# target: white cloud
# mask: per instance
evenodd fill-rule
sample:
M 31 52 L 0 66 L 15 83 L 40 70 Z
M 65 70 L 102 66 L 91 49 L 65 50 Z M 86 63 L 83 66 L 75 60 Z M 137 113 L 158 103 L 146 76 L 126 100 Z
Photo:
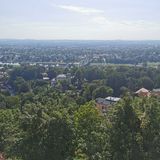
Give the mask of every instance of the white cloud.
M 90 8 L 78 6 L 70 5 L 58 5 L 59 8 L 74 12 L 75 12 L 86 15 L 99 14 L 104 12 L 105 11 L 93 8 Z
M 109 19 L 111 18 L 106 19 L 108 18 L 104 16 L 99 15 L 101 16 L 94 16 L 91 18 L 91 22 L 96 24 L 102 27 L 110 27 L 111 29 L 116 28 L 120 28 L 124 29 L 122 28 L 142 29 L 142 30 L 147 29 L 159 29 L 160 27 L 160 22 L 152 22 L 140 20 L 134 21 L 128 21 L 124 20 L 120 21 L 114 21 Z

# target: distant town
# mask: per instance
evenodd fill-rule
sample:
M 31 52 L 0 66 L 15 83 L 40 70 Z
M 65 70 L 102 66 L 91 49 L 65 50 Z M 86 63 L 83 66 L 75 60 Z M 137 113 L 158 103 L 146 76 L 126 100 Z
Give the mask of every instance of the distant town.
M 0 40 L 0 64 L 10 64 L 14 65 L 25 64 L 35 65 L 35 64 L 52 66 L 61 67 L 80 66 L 91 65 L 91 66 L 98 65 L 121 64 L 126 65 L 134 65 L 141 66 L 146 64 L 147 62 L 154 66 L 158 65 L 160 60 L 160 41 L 101 41 L 51 41 L 17 40 Z

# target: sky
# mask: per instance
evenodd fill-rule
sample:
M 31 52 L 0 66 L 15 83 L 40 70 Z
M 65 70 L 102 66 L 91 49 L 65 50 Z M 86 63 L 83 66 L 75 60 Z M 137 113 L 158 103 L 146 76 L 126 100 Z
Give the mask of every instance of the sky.
M 50 39 L 57 40 L 61 39 L 82 40 L 160 40 L 160 0 L 0 0 L 0 39 Z

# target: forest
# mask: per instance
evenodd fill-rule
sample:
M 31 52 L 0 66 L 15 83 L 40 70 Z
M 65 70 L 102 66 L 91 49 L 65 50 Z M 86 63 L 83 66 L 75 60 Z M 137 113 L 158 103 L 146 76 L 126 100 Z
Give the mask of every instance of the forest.
M 160 154 L 160 98 L 155 96 L 147 97 L 138 97 L 134 95 L 134 92 L 143 87 L 151 91 L 155 88 L 160 88 L 160 68 L 152 68 L 145 66 L 141 67 L 117 66 L 86 67 L 60 68 L 52 67 L 46 68 L 42 66 L 37 66 L 23 65 L 19 67 L 14 67 L 6 66 L 1 69 L 9 75 L 1 79 L 0 106 L 0 155 L 9 160 L 100 160 L 159 160 Z M 104 115 L 97 109 L 95 99 L 99 97 L 104 98 L 108 96 L 114 96 L 121 97 L 120 101 L 108 109 L 107 113 Z M 69 75 L 67 79 L 58 81 L 53 87 L 49 81 L 55 78 L 60 74 Z M 49 78 L 49 80 L 43 80 L 44 72 Z M 10 89 L 4 89 L 5 86 Z

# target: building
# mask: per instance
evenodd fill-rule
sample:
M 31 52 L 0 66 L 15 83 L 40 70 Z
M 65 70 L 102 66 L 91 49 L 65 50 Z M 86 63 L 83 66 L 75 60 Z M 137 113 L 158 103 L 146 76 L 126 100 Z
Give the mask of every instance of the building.
M 72 77 L 73 78 L 70 73 L 66 73 L 68 74 L 59 74 L 55 79 L 54 77 L 51 81 L 51 86 L 53 87 L 57 86 L 55 85 L 59 83 L 57 82 L 61 82 L 65 80 L 66 81 L 68 81 L 66 82 L 70 84 L 71 82 Z
M 106 101 L 113 102 L 114 103 L 119 101 L 121 99 L 117 97 L 108 97 L 104 99 L 108 100 Z
M 51 82 L 51 86 L 53 87 L 57 86 L 56 85 L 59 81 L 68 80 L 68 76 L 64 74 L 59 74 L 57 77 L 52 79 Z
M 65 74 L 61 74 L 57 76 L 56 79 L 57 81 L 66 80 L 67 76 Z
M 140 97 L 149 97 L 151 95 L 150 91 L 144 88 L 142 88 L 135 92 L 136 95 Z
M 43 80 L 47 81 L 50 80 L 49 77 L 43 77 Z
M 109 105 L 110 107 L 110 102 L 107 101 L 103 98 L 97 98 L 96 101 L 96 106 L 98 109 L 99 110 L 103 113 L 105 113 L 108 109 Z
M 160 88 L 156 89 L 153 89 L 151 93 L 153 96 L 160 96 Z
M 96 101 L 96 106 L 102 113 L 106 113 L 110 106 L 111 107 L 112 106 L 120 100 L 120 98 L 116 97 L 109 97 L 105 98 L 97 98 Z

